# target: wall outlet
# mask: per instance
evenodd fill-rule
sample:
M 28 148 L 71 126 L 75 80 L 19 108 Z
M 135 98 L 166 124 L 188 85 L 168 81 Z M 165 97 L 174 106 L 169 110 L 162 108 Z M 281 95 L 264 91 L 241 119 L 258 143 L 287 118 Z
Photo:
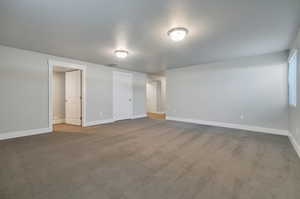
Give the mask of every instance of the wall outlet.
M 242 112 L 240 115 L 240 119 L 243 120 L 244 120 L 244 114 Z
M 99 116 L 100 115 L 101 118 L 103 116 L 103 112 L 100 112 Z

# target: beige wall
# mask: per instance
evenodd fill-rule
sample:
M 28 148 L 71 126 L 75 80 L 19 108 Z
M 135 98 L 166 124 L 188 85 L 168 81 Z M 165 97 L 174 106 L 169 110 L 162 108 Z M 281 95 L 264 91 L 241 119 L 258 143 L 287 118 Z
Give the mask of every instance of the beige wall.
M 241 58 L 217 63 L 205 64 L 171 70 L 167 70 L 167 116 L 186 119 L 216 122 L 252 126 L 283 130 L 288 130 L 287 80 L 287 52 L 269 54 L 258 56 Z

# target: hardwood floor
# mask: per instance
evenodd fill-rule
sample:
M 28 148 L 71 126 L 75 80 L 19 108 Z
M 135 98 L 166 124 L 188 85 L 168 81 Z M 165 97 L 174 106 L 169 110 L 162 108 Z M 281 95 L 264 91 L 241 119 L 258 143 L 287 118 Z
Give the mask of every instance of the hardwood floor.
M 78 129 L 73 132 L 60 130 L 56 133 L 52 133 L 8 140 L 0 141 L 0 199 L 7 199 L 80 199 L 142 199 L 190 199 L 194 198 L 211 199 L 299 199 L 300 193 L 300 160 L 286 137 L 222 128 L 197 125 L 164 120 L 138 119 L 117 122 L 110 124 Z
M 60 124 L 57 124 L 53 125 L 53 128 L 54 132 L 83 132 L 84 129 L 80 126 L 76 125 L 65 124 L 64 123 Z
M 164 113 L 156 113 L 148 112 L 147 115 L 149 118 L 156 119 L 166 119 L 166 114 Z

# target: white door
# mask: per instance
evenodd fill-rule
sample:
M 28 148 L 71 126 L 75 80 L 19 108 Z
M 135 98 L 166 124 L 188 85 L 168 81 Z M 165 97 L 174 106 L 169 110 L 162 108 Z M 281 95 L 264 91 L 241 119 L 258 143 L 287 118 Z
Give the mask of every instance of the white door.
M 113 75 L 113 86 L 114 94 L 113 92 L 114 98 L 114 106 L 113 104 L 114 110 L 114 119 L 117 120 L 131 119 L 133 116 L 133 97 L 132 78 L 132 74 L 128 73 L 118 72 L 114 72 Z
M 81 70 L 76 70 L 78 71 L 66 72 L 65 83 L 65 97 L 66 101 L 65 106 L 65 119 L 67 124 L 80 125 L 81 125 L 81 92 Z
M 147 83 L 147 104 L 148 110 L 146 111 L 154 113 L 158 111 L 157 109 L 158 105 L 158 99 L 157 101 L 158 97 L 157 86 L 158 86 L 156 81 L 151 81 Z

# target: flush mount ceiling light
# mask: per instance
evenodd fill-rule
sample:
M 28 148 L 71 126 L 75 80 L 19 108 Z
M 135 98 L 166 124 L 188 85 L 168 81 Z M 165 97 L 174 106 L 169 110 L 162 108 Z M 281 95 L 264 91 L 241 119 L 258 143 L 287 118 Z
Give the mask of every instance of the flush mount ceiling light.
M 115 54 L 117 58 L 119 58 L 123 59 L 127 57 L 129 53 L 127 52 L 129 51 L 123 50 L 117 50 L 113 52 L 115 53 L 113 54 Z
M 172 28 L 172 29 L 168 31 L 168 35 L 172 40 L 176 42 L 181 41 L 185 38 L 188 33 L 188 30 L 186 28 L 182 27 L 175 27 L 177 28 Z

